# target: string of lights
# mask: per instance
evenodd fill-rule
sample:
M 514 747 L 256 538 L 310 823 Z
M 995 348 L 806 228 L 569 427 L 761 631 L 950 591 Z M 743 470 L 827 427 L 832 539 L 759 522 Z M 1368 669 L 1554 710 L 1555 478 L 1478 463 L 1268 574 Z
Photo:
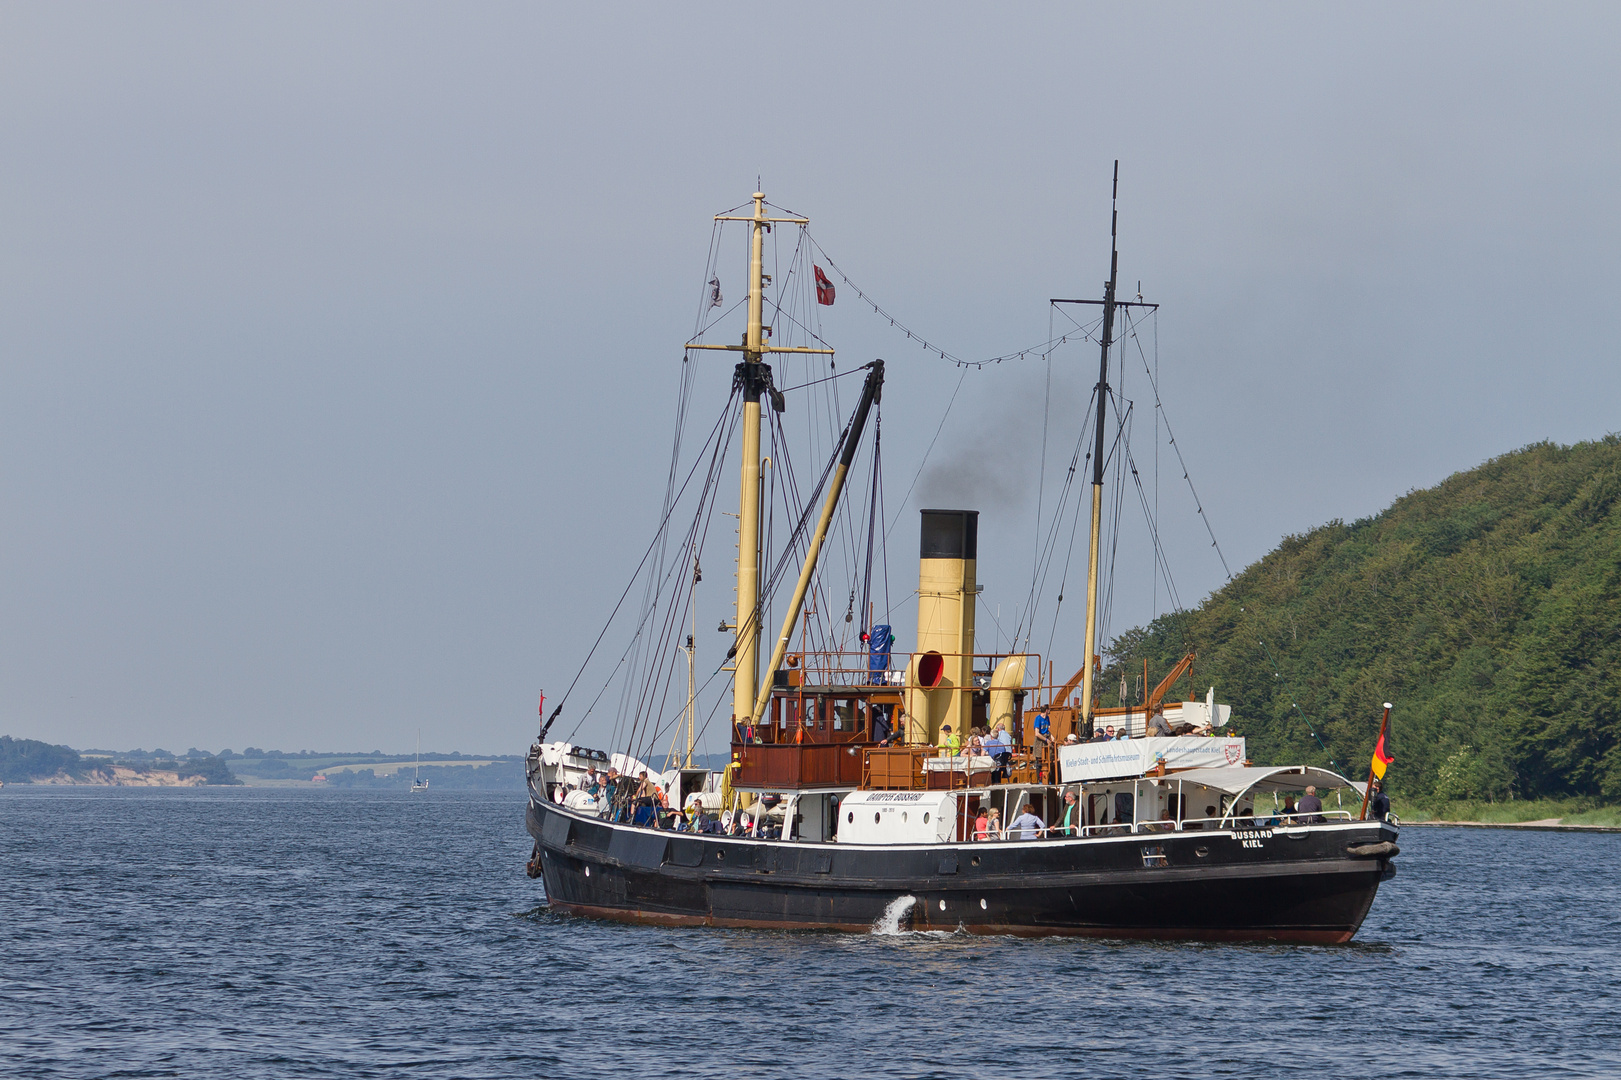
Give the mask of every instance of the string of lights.
M 1044 357 L 1052 350 L 1073 340 L 1097 342 L 1097 338 L 1085 329 L 1074 330 L 1036 345 L 984 359 L 968 360 L 936 345 L 902 323 L 869 296 L 850 278 L 812 237 L 810 242 L 822 259 L 853 293 L 897 330 L 902 331 L 909 340 L 918 342 L 924 350 L 959 367 L 977 369 L 1014 360 L 1023 360 L 1031 356 Z

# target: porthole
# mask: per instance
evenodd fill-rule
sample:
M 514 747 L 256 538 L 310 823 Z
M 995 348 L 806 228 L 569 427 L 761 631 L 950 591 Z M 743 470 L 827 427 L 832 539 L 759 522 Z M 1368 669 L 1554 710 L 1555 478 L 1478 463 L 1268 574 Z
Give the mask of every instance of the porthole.
M 944 911 L 946 910 L 946 902 L 943 900 L 939 900 L 939 910 Z
M 584 874 L 588 879 L 591 875 L 591 869 L 588 865 L 584 869 Z
M 847 823 L 853 823 L 854 816 L 853 811 L 848 813 L 847 818 Z
M 880 823 L 881 815 L 875 811 L 874 818 L 875 825 Z
M 1197 857 L 1202 858 L 1209 856 L 1209 848 L 1201 845 L 1194 850 Z
M 717 861 L 724 861 L 725 852 L 722 850 L 718 850 L 716 853 L 716 857 Z
M 907 822 L 908 818 L 908 813 L 903 810 L 901 819 L 903 823 Z
M 923 824 L 928 824 L 930 820 L 930 813 L 925 812 L 923 819 Z
M 980 898 L 979 905 L 983 911 L 987 909 L 987 903 L 985 899 Z
M 971 859 L 971 865 L 975 867 L 979 866 L 981 861 L 979 856 L 973 856 Z

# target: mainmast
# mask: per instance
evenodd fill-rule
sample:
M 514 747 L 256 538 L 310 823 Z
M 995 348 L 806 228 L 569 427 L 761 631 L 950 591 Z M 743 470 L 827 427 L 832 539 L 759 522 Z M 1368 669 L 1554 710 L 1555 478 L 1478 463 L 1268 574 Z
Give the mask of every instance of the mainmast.
M 734 670 L 734 722 L 751 717 L 758 687 L 758 664 L 762 613 L 760 608 L 761 436 L 761 395 L 770 393 L 774 407 L 781 411 L 781 395 L 773 388 L 771 367 L 763 361 L 769 353 L 807 353 L 832 355 L 832 349 L 772 346 L 769 341 L 771 327 L 763 323 L 765 277 L 763 270 L 764 237 L 774 223 L 808 225 L 808 218 L 768 216 L 763 191 L 753 194 L 753 215 L 747 216 L 716 215 L 716 221 L 747 221 L 751 229 L 750 266 L 748 282 L 747 326 L 741 346 L 690 344 L 689 348 L 743 352 L 743 358 L 734 371 L 734 385 L 742 391 L 743 405 L 735 623 L 736 638 L 732 651 Z
M 1102 304 L 1103 316 L 1100 338 L 1100 369 L 1095 391 L 1097 404 L 1093 453 L 1091 518 L 1086 595 L 1087 600 L 1082 685 L 1082 716 L 1084 729 L 1090 732 L 1094 709 L 1094 678 L 1096 673 L 1099 590 L 1099 569 L 1106 418 L 1108 392 L 1108 360 L 1113 341 L 1115 315 L 1118 308 L 1140 307 L 1152 309 L 1159 305 L 1117 300 L 1118 251 L 1117 244 L 1119 159 L 1114 162 L 1113 188 L 1111 199 L 1111 269 L 1102 301 L 1053 299 L 1051 303 Z
M 1116 159 L 1111 200 L 1111 274 L 1105 286 L 1103 322 L 1101 334 L 1100 369 L 1096 390 L 1097 406 L 1094 440 L 1090 538 L 1089 542 L 1082 712 L 1083 726 L 1090 731 L 1093 717 L 1093 692 L 1097 650 L 1097 613 L 1099 597 L 1099 565 L 1105 441 L 1104 436 L 1108 388 L 1108 357 L 1112 344 L 1118 264 L 1117 233 L 1118 160 Z

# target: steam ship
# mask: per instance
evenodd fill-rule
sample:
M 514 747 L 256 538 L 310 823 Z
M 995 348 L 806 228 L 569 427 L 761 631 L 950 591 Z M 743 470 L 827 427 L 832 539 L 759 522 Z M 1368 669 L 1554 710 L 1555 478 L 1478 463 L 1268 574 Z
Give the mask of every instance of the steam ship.
M 805 218 L 777 214 L 756 191 L 751 213 L 716 216 L 743 225 L 750 238 L 746 330 L 739 345 L 688 344 L 740 353 L 733 380 L 741 433 L 735 615 L 731 653 L 730 763 L 720 771 L 694 767 L 695 677 L 688 635 L 687 753 L 667 769 L 546 737 L 563 704 L 545 722 L 528 756 L 527 828 L 535 843 L 528 869 L 558 912 L 645 924 L 862 931 L 884 921 L 915 929 L 998 934 L 1338 943 L 1356 934 L 1398 852 L 1395 820 L 1367 820 L 1365 788 L 1328 768 L 1252 766 L 1242 737 L 1225 735 L 1232 711 L 1213 697 L 1171 696 L 1197 658 L 1192 653 L 1134 701 L 1103 708 L 1096 693 L 1106 414 L 1117 313 L 1147 304 L 1118 299 L 1118 247 L 1111 224 L 1111 267 L 1099 309 L 1100 362 L 1092 447 L 1085 628 L 1078 671 L 1059 683 L 1052 662 L 1036 652 L 977 650 L 979 513 L 963 509 L 924 509 L 918 516 L 917 634 L 911 652 L 895 650 L 889 629 L 864 612 L 859 649 L 811 642 L 806 598 L 819 595 L 819 560 L 865 433 L 880 404 L 885 362 L 867 364 L 861 394 L 830 455 L 817 514 L 810 499 L 784 552 L 802 554 L 794 588 L 762 669 L 762 632 L 770 592 L 787 574 L 762 572 L 762 424 L 786 406 L 768 361 L 778 354 L 831 355 L 816 339 L 792 346 L 772 342 L 763 247 L 772 228 L 808 225 Z M 698 552 L 695 529 L 680 549 L 694 571 L 664 610 L 692 614 Z M 1312 787 L 1329 799 L 1290 814 L 1276 800 Z M 611 795 L 601 782 L 610 767 L 619 774 Z

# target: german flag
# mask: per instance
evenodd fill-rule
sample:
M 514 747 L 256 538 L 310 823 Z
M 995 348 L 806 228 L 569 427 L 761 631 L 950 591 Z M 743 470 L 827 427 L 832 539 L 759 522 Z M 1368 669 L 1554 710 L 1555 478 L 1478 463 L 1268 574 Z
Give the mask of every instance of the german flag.
M 1382 780 L 1385 775 L 1387 768 L 1395 759 L 1386 752 L 1386 734 L 1382 730 L 1373 753 L 1371 768 L 1374 775 Z

